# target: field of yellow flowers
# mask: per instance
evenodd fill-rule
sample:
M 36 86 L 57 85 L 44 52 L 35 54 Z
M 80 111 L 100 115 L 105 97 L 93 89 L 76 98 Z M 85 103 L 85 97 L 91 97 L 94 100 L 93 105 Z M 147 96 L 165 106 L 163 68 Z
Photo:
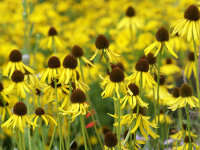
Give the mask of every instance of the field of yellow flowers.
M 200 42 L 200 1 L 195 0 L 62 0 L 0 0 L 0 119 L 1 128 L 0 133 L 0 150 L 142 150 L 200 150 Z

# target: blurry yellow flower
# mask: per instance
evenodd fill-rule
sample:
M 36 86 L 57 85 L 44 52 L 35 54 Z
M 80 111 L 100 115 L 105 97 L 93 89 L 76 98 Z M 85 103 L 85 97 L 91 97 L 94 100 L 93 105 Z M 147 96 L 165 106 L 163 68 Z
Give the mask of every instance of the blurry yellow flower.
M 185 65 L 184 73 L 187 78 L 189 79 L 191 76 L 192 72 L 193 72 L 195 79 L 196 77 L 196 72 L 195 63 L 195 59 L 194 52 L 190 52 L 188 55 L 188 59 Z

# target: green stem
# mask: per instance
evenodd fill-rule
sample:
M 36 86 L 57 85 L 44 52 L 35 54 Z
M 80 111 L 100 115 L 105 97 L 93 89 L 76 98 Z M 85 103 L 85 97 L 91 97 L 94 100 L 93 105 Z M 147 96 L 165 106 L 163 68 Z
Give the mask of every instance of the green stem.
M 92 150 L 92 148 L 90 140 L 86 127 L 84 126 L 85 133 L 87 141 L 88 141 L 89 149 Z
M 133 149 L 134 148 L 135 148 L 136 139 L 136 135 L 137 129 L 134 134 Z M 139 105 L 137 103 L 137 108 L 136 119 L 138 118 L 139 112 Z M 134 126 L 136 124 L 136 120 L 135 123 Z
M 85 132 L 85 125 L 83 115 L 80 115 L 81 126 L 82 130 L 83 137 L 85 150 L 89 149 L 87 147 L 86 137 Z
M 52 146 L 55 134 L 56 130 L 56 126 L 55 125 L 52 135 L 49 146 L 49 150 L 51 150 L 51 146 Z
M 199 84 L 200 80 L 199 79 L 198 66 L 198 58 L 197 54 L 196 43 L 194 39 L 194 35 L 193 37 L 193 44 L 194 48 L 195 62 L 196 76 L 196 85 L 197 93 L 199 101 L 199 108 L 200 108 L 200 93 Z M 199 109 L 199 113 L 200 113 L 200 109 Z
M 107 67 L 109 71 L 109 74 L 112 70 L 112 69 L 109 61 L 107 56 L 105 52 L 103 52 L 103 55 L 106 61 Z
M 192 148 L 191 138 L 190 131 L 190 125 L 189 112 L 189 106 L 187 102 L 186 107 L 187 121 L 187 125 L 189 136 L 189 150 L 193 149 Z M 186 131 L 187 133 L 187 130 Z
M 130 134 L 130 139 L 129 146 L 129 150 L 132 150 L 132 134 Z M 131 118 L 133 118 L 133 111 L 131 107 L 130 111 L 131 115 Z M 134 128 L 133 127 L 133 123 L 132 121 L 130 129 Z M 133 99 L 133 98 L 132 97 L 132 99 Z M 130 131 L 130 130 L 129 129 L 129 131 Z
M 53 51 L 56 55 L 57 54 L 57 50 L 55 44 L 55 40 L 53 36 L 52 39 L 52 45 Z
M 70 120 L 71 118 L 69 114 L 68 119 L 68 130 L 67 143 L 67 150 L 70 150 L 70 133 L 71 129 L 69 128 L 71 128 L 71 124 Z M 72 90 L 72 82 L 70 78 L 69 83 L 69 98 L 71 96 Z M 71 101 L 68 102 L 70 103 Z M 69 105 L 70 105 L 70 104 L 69 104 Z
M 41 133 L 41 134 L 43 145 L 44 150 L 45 150 L 45 142 L 43 133 L 42 124 L 42 119 L 40 117 L 40 127 L 38 129 L 39 133 Z
M 120 132 L 121 134 L 120 127 L 121 127 L 120 124 L 120 114 L 121 116 L 120 112 L 121 114 L 120 107 L 120 99 L 117 99 L 117 109 L 118 121 L 117 132 L 118 130 L 117 134 L 118 140 L 118 149 L 121 150 L 121 139 Z
M 58 101 L 57 88 L 57 81 L 55 77 L 54 80 L 55 91 L 56 99 L 56 103 L 57 109 L 56 107 L 57 111 L 57 119 L 58 123 L 59 137 L 60 145 L 60 149 L 62 149 L 62 140 L 63 142 L 62 138 L 63 140 L 62 135 L 62 127 L 60 121 L 60 117 L 58 108 L 59 106 Z
M 28 138 L 29 146 L 29 150 L 32 150 L 31 138 L 30 131 L 32 129 L 28 128 Z M 27 103 L 28 111 L 28 116 L 30 112 L 29 99 L 29 95 L 28 93 L 27 99 Z

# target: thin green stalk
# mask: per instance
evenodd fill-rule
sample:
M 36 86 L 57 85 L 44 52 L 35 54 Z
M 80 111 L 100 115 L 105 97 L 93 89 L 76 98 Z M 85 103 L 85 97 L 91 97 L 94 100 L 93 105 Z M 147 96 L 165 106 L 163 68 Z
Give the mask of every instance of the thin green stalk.
M 132 134 L 130 134 L 130 139 L 129 146 L 129 150 L 132 150 Z M 131 118 L 133 118 L 133 111 L 131 107 L 130 111 L 131 115 Z M 133 123 L 132 121 L 130 129 L 134 128 L 133 127 Z M 132 99 L 133 99 L 133 98 L 132 97 Z
M 103 55 L 106 61 L 106 62 L 109 72 L 113 71 L 112 70 L 110 63 L 107 56 L 105 52 L 103 52 Z
M 83 137 L 85 150 L 89 149 L 87 147 L 86 137 L 85 132 L 85 125 L 83 115 L 80 115 L 81 126 L 82 130 Z
M 189 136 L 189 150 L 193 149 L 192 148 L 191 138 L 190 131 L 190 125 L 189 112 L 189 106 L 187 102 L 186 107 L 187 121 L 187 125 Z M 187 132 L 187 131 L 186 130 L 186 132 Z
M 121 127 L 120 124 L 120 114 L 121 116 L 120 112 L 121 114 L 120 107 L 120 99 L 117 99 L 117 110 L 118 114 L 117 112 L 118 118 L 118 124 L 117 129 L 118 133 L 117 131 L 118 143 L 118 149 L 121 150 L 121 139 L 120 132 L 121 134 L 120 127 Z
M 44 150 L 45 150 L 45 142 L 43 133 L 42 124 L 42 119 L 40 117 L 40 125 L 38 129 L 39 133 L 41 133 L 41 134 L 43 145 Z
M 28 140 L 29 146 L 29 150 L 32 150 L 32 146 L 31 139 L 30 130 L 32 129 L 28 128 Z M 27 101 L 28 99 L 27 103 L 28 111 L 28 116 L 30 111 L 29 100 L 29 93 L 28 95 L 27 98 L 28 96 Z
M 87 141 L 88 141 L 89 149 L 92 150 L 92 148 L 90 140 L 86 127 L 84 126 L 85 133 Z
M 69 114 L 68 123 L 68 130 L 67 143 L 67 150 L 70 150 L 70 133 L 71 129 L 69 128 L 71 128 L 71 124 L 70 120 L 71 118 Z M 69 98 L 71 96 L 72 90 L 72 82 L 70 78 L 69 83 Z M 69 106 L 71 102 L 72 101 L 69 101 Z
M 60 149 L 62 149 L 62 140 L 63 142 L 62 138 L 63 140 L 62 135 L 62 130 L 60 121 L 60 117 L 58 108 L 59 106 L 58 101 L 57 88 L 57 81 L 55 77 L 54 82 L 55 89 L 56 101 L 56 105 L 57 109 L 56 107 L 57 111 L 57 119 L 58 123 L 59 137 L 60 145 Z
M 117 115 L 117 104 L 115 100 L 114 101 L 114 111 Z M 114 127 L 113 130 L 114 133 L 116 131 L 117 133 L 117 127 Z M 117 122 L 117 119 L 115 117 L 114 122 Z
M 133 149 L 134 147 L 135 149 L 136 137 L 136 133 L 137 129 L 134 134 Z M 136 119 L 138 118 L 139 112 L 139 105 L 137 103 L 137 108 Z M 136 125 L 136 120 L 135 122 Z
M 49 148 L 48 150 L 51 150 L 51 146 L 52 146 L 55 134 L 56 130 L 56 126 L 55 126 L 53 131 L 52 136 L 50 141 Z
M 19 141 L 19 150 L 23 150 L 23 142 L 22 139 L 23 141 L 22 136 L 20 129 L 18 129 L 18 133 Z
M 196 85 L 197 93 L 199 101 L 199 106 L 200 108 L 200 93 L 199 84 L 200 80 L 199 79 L 198 66 L 198 59 L 196 45 L 196 41 L 194 39 L 194 35 L 193 37 L 193 44 L 194 48 L 195 62 L 196 76 Z M 200 113 L 200 109 L 199 108 L 199 113 Z
M 56 55 L 57 54 L 57 50 L 55 44 L 55 40 L 53 36 L 52 39 L 52 45 L 53 51 Z

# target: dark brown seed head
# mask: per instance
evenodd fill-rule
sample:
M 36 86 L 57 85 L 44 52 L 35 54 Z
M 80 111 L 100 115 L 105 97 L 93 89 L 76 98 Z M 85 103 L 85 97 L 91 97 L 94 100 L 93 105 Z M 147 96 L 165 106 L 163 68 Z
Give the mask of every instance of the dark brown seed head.
M 4 89 L 3 86 L 3 85 L 0 81 L 0 92 Z
M 15 70 L 12 75 L 11 77 L 12 81 L 17 83 L 20 82 L 24 81 L 24 74 L 19 70 Z
M 153 53 L 149 53 L 146 57 L 146 59 L 148 63 L 148 64 L 152 65 L 156 63 L 156 56 L 155 58 Z
M 108 134 L 107 132 L 104 138 L 104 142 L 107 147 L 112 147 L 116 146 L 118 141 L 116 135 L 111 133 L 112 132 L 108 132 Z
M 99 35 L 96 39 L 95 44 L 97 49 L 101 50 L 102 49 L 107 49 L 109 46 L 109 41 L 107 37 L 103 35 Z
M 52 56 L 48 61 L 48 67 L 51 68 L 59 68 L 61 64 L 60 65 L 60 61 L 58 57 L 54 56 Z
M 27 114 L 27 109 L 26 105 L 22 102 L 18 102 L 14 105 L 13 112 L 13 113 L 19 116 L 22 116 Z
M 73 90 L 73 91 L 71 95 L 70 99 L 72 103 L 84 103 L 86 100 L 86 96 L 84 92 L 80 89 L 77 89 Z
M 81 58 L 84 54 L 84 51 L 83 50 L 80 46 L 76 45 L 72 47 L 72 55 L 79 58 L 80 56 Z
M 112 70 L 109 76 L 111 81 L 114 82 L 120 82 L 124 81 L 124 79 L 125 77 L 123 72 L 120 68 L 116 67 L 113 69 Z
M 22 55 L 20 51 L 18 50 L 14 50 L 10 53 L 9 58 L 9 60 L 12 62 L 18 62 L 22 61 Z
M 157 32 L 156 35 L 156 37 L 157 41 L 162 42 L 170 40 L 169 39 L 169 34 L 167 29 L 163 27 L 160 27 Z
M 111 132 L 110 128 L 106 126 L 104 126 L 102 130 L 102 131 L 104 135 L 109 132 Z
M 172 64 L 172 59 L 170 58 L 168 58 L 164 61 L 166 61 L 166 64 Z
M 78 150 L 78 145 L 76 141 L 74 141 L 70 148 L 70 150 Z
M 129 84 L 128 88 L 130 89 L 134 96 L 139 95 L 139 89 L 137 85 L 133 83 L 134 84 Z
M 180 88 L 179 87 L 175 87 L 172 92 L 173 97 L 178 98 L 180 95 Z
M 38 107 L 37 109 L 36 107 L 35 114 L 39 116 L 46 114 L 45 113 L 45 112 L 43 108 L 42 107 Z
M 184 143 L 189 143 L 189 136 L 186 136 L 184 140 Z M 191 144 L 193 142 L 193 138 L 191 136 Z
M 56 36 L 58 34 L 56 29 L 54 27 L 50 27 L 49 31 L 48 32 L 48 36 Z
M 111 69 L 113 69 L 118 66 L 115 64 L 110 63 Z M 110 75 L 109 69 L 107 67 L 106 71 L 107 75 Z
M 160 75 L 159 83 L 160 85 L 164 85 L 165 83 L 165 77 L 162 75 Z M 155 75 L 154 78 L 155 81 L 157 81 L 157 75 Z
M 72 55 L 67 55 L 64 60 L 63 63 L 64 68 L 76 69 L 75 68 L 77 67 L 78 63 L 76 57 L 75 57 Z
M 126 11 L 126 15 L 127 17 L 131 17 L 135 16 L 136 13 L 134 8 L 130 6 L 129 6 Z
M 146 112 L 144 108 L 143 107 L 139 107 L 139 114 L 143 115 L 144 117 L 146 114 Z M 137 113 L 137 108 L 136 106 L 133 110 L 133 113 Z
M 195 61 L 195 59 L 194 52 L 190 52 L 188 55 L 188 60 L 191 61 Z
M 192 96 L 193 92 L 192 91 L 192 87 L 191 89 L 190 85 L 186 84 L 182 84 L 180 88 L 180 93 L 181 97 L 188 97 Z
M 185 10 L 184 17 L 184 18 L 189 20 L 192 21 L 198 21 L 200 17 L 200 13 L 197 6 L 195 5 L 191 5 Z
M 39 97 L 41 94 L 41 90 L 37 88 L 36 89 L 36 93 Z
M 149 68 L 149 65 L 146 59 L 139 59 L 137 63 L 136 64 L 135 69 L 138 71 L 144 72 L 148 72 Z
M 119 62 L 115 65 L 118 67 L 123 71 L 125 71 L 124 65 L 120 62 Z

